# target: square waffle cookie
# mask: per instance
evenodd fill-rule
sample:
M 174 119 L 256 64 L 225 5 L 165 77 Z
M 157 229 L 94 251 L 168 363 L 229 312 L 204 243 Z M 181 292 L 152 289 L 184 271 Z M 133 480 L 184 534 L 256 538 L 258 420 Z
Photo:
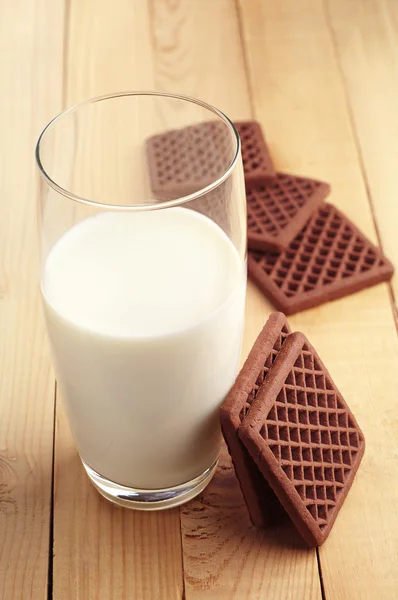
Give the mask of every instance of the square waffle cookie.
M 220 410 L 220 419 L 223 435 L 226 442 L 252 523 L 258 527 L 263 527 L 278 514 L 279 503 L 239 438 L 238 430 L 251 404 L 258 392 L 290 331 L 286 318 L 282 313 L 273 313 L 269 318 L 258 337 L 244 365 Z
M 240 121 L 234 123 L 241 140 L 241 147 L 245 181 L 248 184 L 261 184 L 274 178 L 276 173 L 272 160 L 259 123 L 255 121 Z
M 325 541 L 350 488 L 364 452 L 365 444 L 364 437 L 353 415 L 313 347 L 301 333 L 292 333 L 286 340 L 239 429 L 239 435 L 242 441 L 305 541 L 311 546 L 318 546 Z
M 284 173 L 277 173 L 274 179 L 270 182 L 253 185 L 246 185 L 246 190 L 248 221 L 248 245 L 250 249 L 259 250 L 282 250 L 288 247 L 293 238 L 297 235 L 308 220 L 313 212 L 330 192 L 330 186 L 326 183 L 316 180 Z
M 376 284 L 390 279 L 393 273 L 393 267 L 390 261 L 384 257 L 380 250 L 369 241 L 347 217 L 333 205 L 325 203 L 319 207 L 302 230 L 294 239 L 286 250 L 279 253 L 250 251 L 248 259 L 248 271 L 251 278 L 278 309 L 289 315 L 347 295 Z
M 225 123 L 214 121 L 210 121 L 162 133 L 148 138 L 146 148 L 151 189 L 159 200 L 173 199 L 194 193 L 221 177 L 231 164 L 234 153 L 234 141 Z M 245 181 L 249 183 L 261 183 L 274 177 L 275 171 L 259 123 L 252 121 L 234 122 L 241 139 Z

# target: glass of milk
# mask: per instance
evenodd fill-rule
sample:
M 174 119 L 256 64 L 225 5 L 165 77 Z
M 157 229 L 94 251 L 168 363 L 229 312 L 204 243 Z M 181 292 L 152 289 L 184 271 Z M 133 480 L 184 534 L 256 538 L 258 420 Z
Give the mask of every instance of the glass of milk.
M 74 106 L 53 119 L 41 133 L 35 153 L 40 175 L 39 213 L 41 244 L 41 287 L 44 309 L 58 387 L 81 460 L 90 480 L 103 496 L 122 506 L 147 510 L 170 508 L 193 498 L 207 485 L 216 469 L 221 440 L 218 411 L 235 378 L 238 368 L 244 318 L 246 278 L 246 214 L 244 182 L 239 137 L 231 121 L 219 110 L 199 100 L 168 94 L 141 92 L 128 92 L 91 99 Z

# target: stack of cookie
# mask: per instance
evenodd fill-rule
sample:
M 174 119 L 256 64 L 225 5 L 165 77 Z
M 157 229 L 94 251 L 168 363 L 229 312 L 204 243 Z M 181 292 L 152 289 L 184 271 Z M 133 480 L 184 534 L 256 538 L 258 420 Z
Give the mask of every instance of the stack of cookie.
M 249 276 L 277 308 L 287 314 L 292 314 L 341 297 L 391 278 L 393 271 L 392 264 L 358 229 L 342 212 L 325 200 L 330 191 L 330 185 L 310 178 L 275 172 L 261 129 L 256 122 L 238 123 L 241 138 L 246 187 L 248 218 L 248 244 L 249 248 L 248 267 Z M 266 164 L 266 174 L 260 176 L 264 169 Z M 253 153 L 254 146 L 258 152 Z
M 323 543 L 328 535 L 353 481 L 365 448 L 364 437 L 353 415 L 314 348 L 301 333 L 291 333 L 286 317 L 281 313 L 272 313 L 257 340 L 221 409 L 221 426 L 253 524 L 262 528 L 275 520 L 275 507 L 283 507 L 308 545 L 317 546 Z
M 278 309 L 287 314 L 292 314 L 341 297 L 391 278 L 393 271 L 392 263 L 358 229 L 347 217 L 332 204 L 324 202 L 330 191 L 329 184 L 310 178 L 276 172 L 260 126 L 256 121 L 234 122 L 241 141 L 247 200 L 248 232 L 248 275 Z M 232 141 L 223 122 L 210 121 L 158 134 L 148 139 L 146 148 L 151 190 L 159 201 L 175 199 L 201 190 L 223 174 L 229 166 L 233 151 Z M 228 204 L 230 191 L 228 179 L 216 189 L 186 206 L 210 216 L 228 235 L 230 231 Z

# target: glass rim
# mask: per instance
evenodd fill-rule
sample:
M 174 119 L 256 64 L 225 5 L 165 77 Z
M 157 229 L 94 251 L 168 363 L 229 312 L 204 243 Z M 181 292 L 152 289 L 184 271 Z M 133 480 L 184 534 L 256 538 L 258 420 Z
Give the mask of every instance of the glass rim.
M 116 211 L 135 211 L 139 212 L 157 210 L 179 206 L 202 196 L 213 190 L 226 181 L 234 169 L 240 155 L 241 144 L 238 132 L 232 121 L 220 110 L 206 102 L 193 97 L 165 92 L 149 91 L 123 91 L 89 98 L 73 105 L 57 114 L 53 119 L 49 121 L 40 134 L 35 149 L 35 160 L 40 174 L 47 185 L 63 196 L 75 202 L 98 208 Z M 208 110 L 219 117 L 233 133 L 236 143 L 235 153 L 229 165 L 219 177 L 206 186 L 190 194 L 166 201 L 155 201 L 154 197 L 152 204 L 145 204 L 123 205 L 99 202 L 73 193 L 59 185 L 49 175 L 43 165 L 41 158 L 41 146 L 47 133 L 64 117 L 69 115 L 90 104 L 130 96 L 152 96 L 169 98 L 192 103 Z

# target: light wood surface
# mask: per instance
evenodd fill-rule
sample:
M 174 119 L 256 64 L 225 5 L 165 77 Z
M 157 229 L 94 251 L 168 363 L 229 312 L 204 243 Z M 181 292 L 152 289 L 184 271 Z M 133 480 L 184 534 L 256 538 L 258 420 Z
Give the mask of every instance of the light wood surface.
M 379 242 L 394 263 L 398 264 L 398 247 L 394 225 L 398 223 L 398 205 L 396 201 L 396 193 L 398 186 L 398 172 L 396 168 L 398 157 L 398 114 L 396 108 L 396 101 L 398 90 L 398 3 L 393 0 L 386 0 L 354 3 L 341 0 L 328 0 L 325 7 L 331 38 L 335 51 L 337 64 L 344 86 L 358 153 L 358 157 L 367 191 L 370 206 L 375 218 L 375 224 L 379 233 Z M 398 295 L 397 276 L 392 283 L 396 299 Z M 398 305 L 395 299 L 395 310 Z
M 390 598 L 398 588 L 398 563 L 393 548 L 398 542 L 397 488 L 391 485 L 392 479 L 397 479 L 398 462 L 390 459 L 394 451 L 385 441 L 394 437 L 397 421 L 392 417 L 394 400 L 389 400 L 398 383 L 396 334 L 388 290 L 384 285 L 296 316 L 291 321 L 294 327 L 305 332 L 318 350 L 357 416 L 366 436 L 367 449 L 360 473 L 327 543 L 319 551 L 326 598 Z M 348 214 L 372 240 L 377 238 L 359 160 L 355 132 L 330 30 L 329 15 L 321 2 L 298 3 L 293 0 L 279 3 L 246 2 L 242 0 L 242 12 L 256 117 L 265 125 L 270 144 L 281 168 L 322 178 L 331 183 L 332 193 L 329 199 Z M 264 70 L 264 62 L 274 66 Z
M 304 549 L 289 524 L 261 533 L 251 527 L 227 453 L 224 449 L 218 473 L 202 496 L 178 510 L 146 515 L 119 509 L 102 500 L 89 484 L 78 459 L 59 398 L 54 428 L 55 385 L 39 305 L 35 211 L 37 188 L 33 157 L 34 142 L 41 128 L 57 111 L 89 96 L 126 89 L 153 89 L 185 93 L 210 101 L 237 120 L 254 117 L 261 122 L 278 169 L 325 179 L 333 185 L 330 200 L 345 211 L 398 264 L 397 222 L 398 98 L 398 6 L 395 0 L 187 0 L 0 0 L 0 73 L 3 86 L 0 102 L 2 140 L 0 157 L 0 600 L 54 599 L 59 600 L 241 599 L 392 600 L 398 596 L 398 459 L 397 431 L 398 347 L 394 321 L 397 280 L 295 316 L 290 324 L 307 334 L 320 353 L 363 428 L 368 443 L 363 464 L 329 539 L 318 551 Z M 247 354 L 272 307 L 254 286 L 249 285 L 243 359 Z
M 50 508 L 52 470 L 54 382 L 48 354 L 39 302 L 36 224 L 36 199 L 37 185 L 33 154 L 35 140 L 45 122 L 60 108 L 62 88 L 62 48 L 64 7 L 62 3 L 44 3 L 38 0 L 20 1 L 2 2 L 0 10 L 0 74 L 3 92 L 0 96 L 0 112 L 2 135 L 0 151 L 0 459 L 0 599 L 46 598 L 48 576 Z M 50 85 L 47 78 L 52 73 Z

